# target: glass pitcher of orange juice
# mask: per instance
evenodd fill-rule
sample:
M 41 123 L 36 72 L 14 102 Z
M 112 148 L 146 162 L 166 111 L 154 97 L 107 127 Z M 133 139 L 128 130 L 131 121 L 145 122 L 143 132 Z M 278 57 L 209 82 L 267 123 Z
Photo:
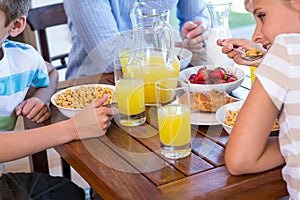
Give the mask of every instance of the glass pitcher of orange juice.
M 146 105 L 156 105 L 156 99 L 155 82 L 165 78 L 177 78 L 180 70 L 180 62 L 174 52 L 175 45 L 174 32 L 170 24 L 169 25 L 170 10 L 164 6 L 150 0 L 141 0 L 136 2 L 135 3 L 130 14 L 133 30 L 133 44 L 129 54 L 143 57 L 144 63 L 143 69 L 144 79 L 145 101 Z
M 180 63 L 177 57 L 174 53 L 174 49 L 175 45 L 174 39 L 173 32 L 169 24 L 163 21 L 158 21 L 160 22 L 155 22 L 152 28 L 139 28 L 134 30 L 134 49 L 131 50 L 130 54 L 139 56 L 144 58 L 144 63 L 143 70 L 145 97 L 145 101 L 146 105 L 156 105 L 156 99 L 155 82 L 162 79 L 169 78 L 177 78 L 179 74 L 180 68 Z
M 174 37 L 174 33 L 172 28 L 168 22 L 159 20 L 157 21 L 154 20 L 151 24 L 151 26 L 146 26 L 142 28 L 136 28 L 130 31 L 125 32 L 119 34 L 120 38 L 117 44 L 125 48 L 119 50 L 119 57 L 126 55 L 130 58 L 130 54 L 133 57 L 137 56 L 142 57 L 144 62 L 143 67 L 144 88 L 145 98 L 145 105 L 156 105 L 156 99 L 155 82 L 162 79 L 167 78 L 176 78 L 179 76 L 180 66 L 180 62 L 174 52 L 175 44 Z M 128 62 L 126 59 L 121 62 Z

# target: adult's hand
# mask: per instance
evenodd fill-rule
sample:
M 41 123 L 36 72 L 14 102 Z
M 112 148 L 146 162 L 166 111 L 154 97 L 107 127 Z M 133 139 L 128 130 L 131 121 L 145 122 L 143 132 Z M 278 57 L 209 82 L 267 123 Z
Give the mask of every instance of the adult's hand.
M 185 39 L 183 40 L 183 44 L 187 41 L 185 40 L 191 39 L 186 47 L 192 51 L 194 53 L 201 53 L 201 49 L 204 47 L 205 33 L 206 28 L 199 19 L 194 21 L 189 21 L 184 24 L 181 31 L 182 35 Z

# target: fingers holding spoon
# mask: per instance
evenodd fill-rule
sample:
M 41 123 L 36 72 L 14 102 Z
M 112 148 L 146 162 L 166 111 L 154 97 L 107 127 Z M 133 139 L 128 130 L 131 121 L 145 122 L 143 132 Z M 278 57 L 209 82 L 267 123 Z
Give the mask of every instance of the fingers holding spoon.
M 245 52 L 237 48 L 233 48 L 233 50 L 243 55 L 240 56 L 245 60 L 249 61 L 253 61 L 261 59 L 264 55 L 264 53 L 262 51 L 255 48 L 251 48 L 251 49 Z

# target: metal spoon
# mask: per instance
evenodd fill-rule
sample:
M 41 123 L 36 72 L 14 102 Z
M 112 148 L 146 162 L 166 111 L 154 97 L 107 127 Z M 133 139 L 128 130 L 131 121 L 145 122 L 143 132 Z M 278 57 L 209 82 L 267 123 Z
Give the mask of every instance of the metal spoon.
M 246 55 L 246 52 L 243 51 L 239 49 L 235 48 L 233 48 L 233 50 L 243 55 L 241 57 L 246 60 L 249 61 L 254 61 L 262 58 L 264 56 L 262 55 Z
M 188 43 L 189 45 L 189 43 L 191 39 L 192 38 L 187 38 L 187 39 L 183 45 L 182 46 L 178 53 L 177 57 L 180 61 L 180 55 L 183 50 Z M 202 25 L 203 24 L 194 24 L 196 23 L 189 21 L 191 22 L 187 22 L 193 24 L 197 27 L 194 28 L 196 28 Z
M 180 50 L 179 51 L 177 56 L 180 61 L 180 55 L 187 44 L 189 44 L 189 43 L 191 39 L 192 38 L 188 38 L 185 42 L 185 44 L 184 42 Z

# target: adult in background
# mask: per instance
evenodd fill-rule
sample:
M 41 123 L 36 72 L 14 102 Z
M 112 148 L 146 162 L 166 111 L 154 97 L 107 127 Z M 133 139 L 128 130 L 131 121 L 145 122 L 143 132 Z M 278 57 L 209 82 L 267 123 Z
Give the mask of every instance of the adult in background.
M 67 66 L 66 79 L 70 79 L 90 74 L 105 72 L 105 73 L 112 72 L 113 68 L 105 63 L 97 63 L 95 67 L 88 69 L 90 66 L 84 65 L 83 63 L 90 53 L 93 51 L 96 60 L 100 60 L 103 58 L 96 58 L 107 51 L 105 49 L 97 48 L 96 47 L 112 36 L 120 32 L 132 29 L 132 26 L 130 16 L 130 12 L 136 0 L 104 0 L 100 1 L 92 0 L 64 0 L 64 5 L 66 13 L 68 17 L 68 25 L 72 35 L 72 48 L 69 54 L 69 60 Z M 204 36 L 203 34 L 209 22 L 209 15 L 204 0 L 151 0 L 154 2 L 171 10 L 171 15 L 177 9 L 177 17 L 179 21 L 180 32 L 184 38 L 192 38 L 189 44 L 189 49 L 195 52 L 199 51 L 204 45 Z M 110 46 L 118 44 L 112 43 Z

